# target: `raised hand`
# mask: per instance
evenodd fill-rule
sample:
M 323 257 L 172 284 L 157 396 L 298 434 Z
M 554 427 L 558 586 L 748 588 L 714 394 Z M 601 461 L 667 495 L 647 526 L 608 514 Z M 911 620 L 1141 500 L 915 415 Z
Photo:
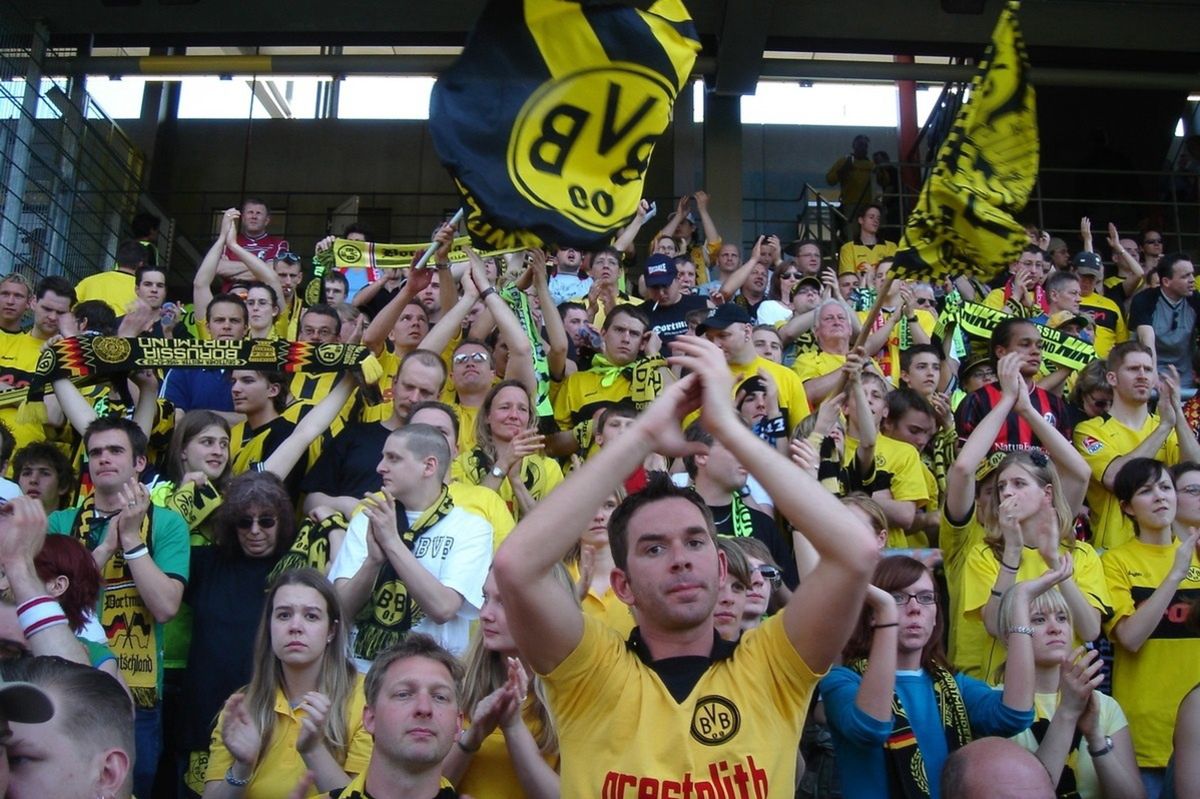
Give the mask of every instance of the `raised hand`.
M 224 718 L 221 731 L 222 740 L 226 748 L 235 761 L 246 769 L 252 770 L 258 759 L 262 744 L 261 734 L 246 706 L 244 693 L 236 693 L 227 700 L 224 707 Z
M 305 714 L 300 720 L 300 729 L 296 743 L 296 749 L 303 755 L 308 754 L 317 747 L 324 744 L 326 727 L 330 710 L 332 705 L 331 700 L 325 695 L 320 692 L 313 691 L 306 693 L 298 709 L 304 710 Z

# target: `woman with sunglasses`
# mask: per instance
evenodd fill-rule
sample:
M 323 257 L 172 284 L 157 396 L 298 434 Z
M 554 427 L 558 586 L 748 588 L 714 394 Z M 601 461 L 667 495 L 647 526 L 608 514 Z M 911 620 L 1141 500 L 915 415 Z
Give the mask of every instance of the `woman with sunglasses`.
M 768 289 L 768 298 L 758 308 L 757 319 L 760 324 L 777 325 L 787 321 L 793 314 L 793 302 L 800 288 L 804 275 L 794 263 L 786 262 L 771 274 Z M 812 305 L 820 298 L 820 283 L 811 279 L 803 285 L 805 290 L 814 296 Z
M 992 735 L 1011 736 L 1027 728 L 1033 719 L 1034 666 L 1029 611 L 1030 599 L 1065 577 L 1065 571 L 1051 572 L 1014 588 L 1012 626 L 1007 632 L 1009 651 L 1008 679 L 1002 691 L 952 670 L 944 655 L 942 641 L 944 622 L 934 577 L 921 562 L 905 556 L 885 558 L 876 567 L 858 625 L 843 653 L 844 666 L 835 667 L 820 683 L 846 799 L 911 799 L 916 796 L 937 799 L 941 769 L 949 754 L 977 737 Z
M 249 472 L 230 480 L 212 528 L 213 546 L 192 547 L 191 574 L 184 598 L 192 613 L 191 642 L 187 657 L 187 671 L 182 681 L 180 751 L 190 753 L 189 777 L 201 776 L 190 786 L 198 793 L 202 791 L 203 755 L 209 746 L 213 720 L 227 698 L 248 681 L 253 667 L 253 637 L 261 615 L 269 577 L 280 556 L 287 551 L 293 539 L 295 512 L 280 478 L 271 473 Z
M 563 473 L 557 462 L 543 454 L 544 437 L 538 433 L 529 393 L 524 383 L 516 380 L 504 380 L 492 387 L 485 396 L 476 419 L 476 447 L 462 453 L 453 463 L 452 472 L 454 479 L 490 488 L 498 492 L 518 519 L 531 510 L 537 502 L 563 480 Z

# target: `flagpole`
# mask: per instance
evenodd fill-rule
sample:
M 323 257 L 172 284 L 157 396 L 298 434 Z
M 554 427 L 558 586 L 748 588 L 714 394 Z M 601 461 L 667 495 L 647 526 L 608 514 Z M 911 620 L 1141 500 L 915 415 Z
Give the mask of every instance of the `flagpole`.
M 439 245 L 435 240 L 425 250 L 417 262 L 413 267 L 415 269 L 424 269 L 428 261 Z M 461 207 L 448 222 L 451 226 L 457 226 L 463 217 L 464 211 Z

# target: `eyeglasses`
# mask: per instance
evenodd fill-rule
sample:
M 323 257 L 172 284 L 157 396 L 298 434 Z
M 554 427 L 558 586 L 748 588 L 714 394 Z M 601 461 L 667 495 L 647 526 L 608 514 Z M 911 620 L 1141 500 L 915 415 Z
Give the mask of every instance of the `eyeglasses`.
M 793 279 L 793 280 L 801 278 L 803 276 L 797 272 L 786 272 L 781 274 L 781 278 L 786 279 Z
M 762 576 L 774 586 L 777 587 L 782 584 L 782 571 L 777 567 L 763 564 L 756 569 Z
M 458 353 L 453 356 L 453 362 L 456 364 L 464 364 L 470 362 L 480 363 L 487 361 L 489 357 L 487 353 L 482 351 L 476 351 L 468 353 Z
M 264 516 L 249 516 L 241 517 L 235 521 L 235 525 L 238 530 L 250 530 L 256 522 L 261 529 L 266 530 L 272 529 L 276 526 L 277 520 L 275 516 L 266 515 Z
M 892 596 L 896 604 L 902 607 L 907 605 L 911 599 L 915 599 L 919 605 L 929 606 L 936 604 L 936 595 L 932 592 L 923 592 L 912 594 L 904 592 L 892 592 Z
M 1193 497 L 1200 496 L 1200 484 L 1196 485 L 1192 485 L 1176 488 L 1177 493 L 1184 494 Z
M 918 297 L 915 300 L 915 304 L 923 306 L 930 306 L 934 305 L 934 301 L 932 298 Z
M 245 299 L 244 302 L 248 307 L 273 307 L 272 301 L 268 299 Z

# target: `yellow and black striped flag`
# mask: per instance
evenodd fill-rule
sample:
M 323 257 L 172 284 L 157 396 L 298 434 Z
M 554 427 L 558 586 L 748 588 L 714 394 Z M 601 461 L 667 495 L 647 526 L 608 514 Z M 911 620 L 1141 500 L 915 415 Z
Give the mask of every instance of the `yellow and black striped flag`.
M 641 198 L 643 180 L 655 142 L 669 124 L 676 95 L 686 83 L 700 45 L 683 0 L 490 0 L 456 63 L 438 78 L 431 100 L 430 127 L 437 152 L 459 187 L 466 211 L 466 227 L 477 246 L 493 250 L 549 243 L 587 248 L 607 244 L 613 231 L 631 219 Z
M 1028 77 L 1028 63 L 1016 15 L 1020 3 L 1007 2 L 995 29 L 991 43 L 972 82 L 969 97 L 960 110 L 952 128 L 938 152 L 933 169 L 909 217 L 893 270 L 900 277 L 940 278 L 965 271 L 987 280 L 1016 260 L 1029 238 L 1013 216 L 1024 208 L 1037 177 L 1039 152 L 1034 89 Z

